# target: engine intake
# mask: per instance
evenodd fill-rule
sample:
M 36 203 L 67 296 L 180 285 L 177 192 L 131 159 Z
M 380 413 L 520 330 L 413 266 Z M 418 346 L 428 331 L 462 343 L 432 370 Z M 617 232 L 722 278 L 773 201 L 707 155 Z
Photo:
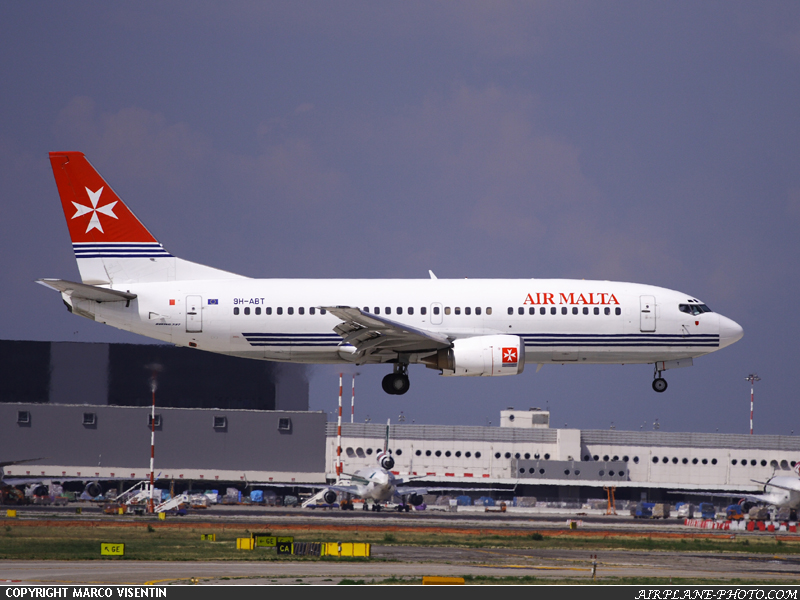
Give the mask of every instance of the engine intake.
M 520 337 L 513 335 L 490 335 L 458 339 L 454 341 L 451 347 L 440 350 L 434 355 L 421 360 L 429 368 L 440 369 L 445 376 L 492 376 L 515 375 L 523 372 L 525 360 L 525 352 L 524 343 Z
M 381 452 L 377 457 L 378 463 L 383 469 L 387 470 L 391 470 L 394 466 L 395 462 L 392 456 L 385 452 Z
M 323 499 L 326 504 L 334 504 L 337 499 L 337 495 L 335 491 L 331 490 L 326 490 L 323 495 Z

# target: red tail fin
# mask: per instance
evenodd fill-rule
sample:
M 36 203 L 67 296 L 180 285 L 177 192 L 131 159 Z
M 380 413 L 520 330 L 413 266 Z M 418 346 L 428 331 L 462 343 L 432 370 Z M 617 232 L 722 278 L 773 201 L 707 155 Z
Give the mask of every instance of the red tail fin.
M 93 249 L 118 256 L 146 256 L 145 252 L 154 253 L 159 256 L 169 256 L 160 246 L 157 241 L 122 201 L 89 162 L 81 152 L 50 152 L 50 159 L 72 242 L 78 258 L 99 256 L 100 252 L 84 254 L 83 250 Z M 113 250 L 127 250 L 121 254 Z
M 240 278 L 237 275 L 177 258 L 168 253 L 135 216 L 88 161 L 82 152 L 51 152 L 50 159 L 78 265 L 83 283 L 91 285 L 162 281 Z

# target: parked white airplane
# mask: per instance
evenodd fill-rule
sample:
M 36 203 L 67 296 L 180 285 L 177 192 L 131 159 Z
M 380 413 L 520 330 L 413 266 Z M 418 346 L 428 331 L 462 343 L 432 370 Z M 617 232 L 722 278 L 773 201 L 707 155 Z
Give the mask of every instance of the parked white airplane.
M 341 280 L 253 279 L 180 259 L 168 253 L 126 206 L 80 152 L 54 152 L 50 159 L 83 283 L 44 278 L 38 282 L 59 291 L 70 313 L 173 344 L 247 358 L 305 363 L 391 363 L 394 370 L 383 379 L 383 389 L 390 394 L 404 394 L 409 388 L 408 365 L 423 364 L 449 376 L 502 376 L 522 373 L 525 364 L 655 364 L 653 388 L 662 393 L 668 385 L 661 375 L 664 370 L 692 365 L 693 359 L 733 344 L 743 336 L 742 328 L 732 320 L 711 311 L 706 304 L 684 293 L 653 286 L 621 282 L 547 279 L 439 280 L 432 274 L 427 280 Z
M 398 505 L 398 510 L 410 511 L 410 506 L 419 506 L 423 500 L 422 496 L 430 491 L 438 491 L 451 488 L 423 488 L 399 487 L 405 480 L 396 478 L 391 470 L 394 466 L 394 459 L 388 451 L 389 425 L 387 422 L 384 449 L 376 457 L 378 466 L 368 469 L 360 469 L 351 474 L 344 474 L 349 481 L 340 481 L 327 487 L 321 496 L 328 505 L 336 502 L 337 494 L 343 494 L 345 502 L 340 504 L 342 509 L 353 508 L 350 498 L 354 496 L 364 500 L 363 509 L 367 510 L 367 500 L 373 500 L 372 510 L 380 511 L 381 503 L 392 501 Z
M 764 490 L 762 494 L 748 494 L 741 496 L 746 500 L 753 502 L 762 503 L 781 508 L 800 509 L 800 478 L 789 476 L 775 476 L 764 482 L 755 482 L 764 484 Z M 800 474 L 800 462 L 795 466 L 795 472 Z
M 780 475 L 771 477 L 766 482 L 751 480 L 764 486 L 762 494 L 741 493 L 711 493 L 675 491 L 669 493 L 700 496 L 709 496 L 740 499 L 750 502 L 772 506 L 777 508 L 800 509 L 800 460 L 794 465 L 795 476 Z

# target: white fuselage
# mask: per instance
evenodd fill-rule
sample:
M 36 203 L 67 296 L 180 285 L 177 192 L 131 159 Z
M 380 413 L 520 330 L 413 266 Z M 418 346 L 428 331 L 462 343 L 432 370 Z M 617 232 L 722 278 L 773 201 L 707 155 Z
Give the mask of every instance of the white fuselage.
M 785 476 L 777 476 L 772 478 L 766 483 L 764 493 L 760 500 L 776 507 L 786 507 L 795 509 L 800 508 L 800 481 L 797 477 Z
M 319 307 L 352 306 L 408 326 L 445 335 L 452 339 L 499 334 L 518 335 L 525 343 L 525 363 L 650 363 L 698 357 L 731 344 L 742 336 L 742 329 L 734 321 L 711 311 L 693 315 L 678 308 L 698 301 L 683 293 L 649 285 L 604 281 L 527 279 L 523 280 L 444 280 L 323 280 L 241 278 L 121 284 L 114 288 L 138 295 L 132 302 L 99 302 L 69 297 L 75 312 L 113 326 L 181 346 L 255 359 L 309 363 L 383 362 L 397 358 L 382 353 L 361 358 L 333 329 L 342 321 Z M 418 363 L 425 353 L 410 353 L 404 360 Z
M 357 496 L 365 500 L 370 499 L 378 503 L 390 501 L 394 497 L 397 487 L 397 483 L 394 474 L 378 467 L 371 469 L 362 469 L 355 472 L 357 479 L 352 482 L 358 490 Z M 367 483 L 359 483 L 358 479 L 362 479 L 367 481 Z

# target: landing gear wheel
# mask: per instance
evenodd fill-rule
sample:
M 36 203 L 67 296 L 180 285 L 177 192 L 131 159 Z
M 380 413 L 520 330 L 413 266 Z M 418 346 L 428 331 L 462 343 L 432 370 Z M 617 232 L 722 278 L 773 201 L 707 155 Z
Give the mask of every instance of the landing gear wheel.
M 652 386 L 653 390 L 659 393 L 663 392 L 667 389 L 668 385 L 666 380 L 660 377 L 653 380 Z
M 384 377 L 382 381 L 382 388 L 387 394 L 396 395 L 403 395 L 409 390 L 410 384 L 408 376 L 402 373 L 392 373 Z

